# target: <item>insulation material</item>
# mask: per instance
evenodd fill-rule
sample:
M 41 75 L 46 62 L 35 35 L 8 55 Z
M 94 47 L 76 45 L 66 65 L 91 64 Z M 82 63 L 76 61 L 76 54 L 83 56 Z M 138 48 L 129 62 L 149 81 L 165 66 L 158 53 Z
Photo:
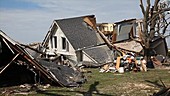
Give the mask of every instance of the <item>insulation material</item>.
M 139 53 L 139 51 L 140 53 L 143 49 L 142 45 L 138 42 L 134 41 L 125 41 L 127 42 L 123 42 L 114 44 L 114 46 L 118 47 L 122 49 L 130 51 Z

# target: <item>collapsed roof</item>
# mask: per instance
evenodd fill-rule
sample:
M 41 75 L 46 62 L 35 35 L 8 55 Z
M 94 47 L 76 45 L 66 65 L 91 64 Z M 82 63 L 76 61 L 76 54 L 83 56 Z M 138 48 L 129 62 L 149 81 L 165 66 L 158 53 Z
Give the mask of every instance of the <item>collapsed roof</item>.
M 17 84 L 28 83 L 37 83 L 34 81 L 39 81 L 44 83 L 48 83 L 56 85 L 65 86 L 78 86 L 80 82 L 79 81 L 77 78 L 83 79 L 83 77 L 81 78 L 82 74 L 79 71 L 69 67 L 69 66 L 56 65 L 56 64 L 41 60 L 36 60 L 25 48 L 23 45 L 13 40 L 9 37 L 2 31 L 0 31 L 0 86 L 8 86 Z M 52 68 L 56 68 L 55 70 L 50 67 L 51 66 L 55 66 Z M 75 77 L 76 79 L 76 80 L 74 79 Z

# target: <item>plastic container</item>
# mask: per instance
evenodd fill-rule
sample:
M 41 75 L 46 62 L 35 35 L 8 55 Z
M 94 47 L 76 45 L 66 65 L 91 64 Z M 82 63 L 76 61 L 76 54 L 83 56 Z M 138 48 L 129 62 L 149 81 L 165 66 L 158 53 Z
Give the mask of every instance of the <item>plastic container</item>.
M 124 73 L 124 67 L 119 67 L 118 72 L 120 73 Z

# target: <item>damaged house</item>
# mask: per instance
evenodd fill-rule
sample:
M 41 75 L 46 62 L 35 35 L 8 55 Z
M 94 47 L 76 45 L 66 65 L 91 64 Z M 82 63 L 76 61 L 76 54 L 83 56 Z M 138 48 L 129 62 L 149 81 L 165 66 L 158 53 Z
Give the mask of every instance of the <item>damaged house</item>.
M 116 42 L 114 43 L 113 44 L 118 47 L 122 49 L 126 49 L 125 50 L 137 53 L 140 53 L 144 51 L 142 45 L 141 37 L 142 39 L 140 32 L 142 32 L 143 29 L 142 28 L 143 21 L 140 19 L 128 19 L 130 20 L 126 20 L 119 22 L 114 23 L 116 24 L 115 31 L 113 31 L 117 33 L 116 41 L 115 39 Z M 153 40 L 151 41 L 151 45 L 152 53 L 149 54 L 152 55 L 160 55 L 164 57 L 168 56 L 167 55 L 168 50 L 165 38 L 164 38 L 160 36 L 155 36 Z M 112 40 L 113 42 L 115 41 L 113 40 Z M 161 49 L 163 50 L 160 50 Z
M 115 22 L 114 24 L 105 23 L 99 24 L 98 25 L 99 30 L 104 34 L 113 45 L 120 49 L 121 49 L 132 52 L 138 53 L 142 51 L 143 49 L 142 44 L 141 46 L 140 42 L 136 42 L 139 40 L 135 37 L 137 37 L 137 31 L 139 30 L 138 27 L 138 21 L 140 20 L 132 19 L 127 19 L 129 20 L 124 20 L 119 22 Z M 136 39 L 138 40 L 133 40 Z
M 27 46 L 19 43 L 13 40 L 4 33 L 5 32 L 0 31 L 0 86 L 9 86 L 22 84 L 29 83 L 33 84 L 37 83 L 41 84 L 42 83 L 47 83 L 59 86 L 79 86 L 80 83 L 84 82 L 85 79 L 80 72 L 76 69 L 72 68 L 68 66 L 58 65 L 56 63 L 50 62 L 45 61 L 40 58 L 35 58 L 35 56 L 31 55 L 30 52 L 31 49 Z M 37 50 L 36 52 L 40 54 Z M 29 50 L 29 51 L 27 50 L 28 48 Z M 34 51 L 36 50 L 31 50 Z
M 144 51 L 143 46 L 144 46 L 141 38 L 143 38 L 142 37 L 141 33 L 143 29 L 142 24 L 143 24 L 143 20 L 141 19 L 128 19 L 130 20 L 125 20 L 118 22 L 116 22 L 112 24 L 106 23 L 98 24 L 98 28 L 107 38 L 112 44 L 114 46 L 118 49 L 120 49 L 118 53 L 114 48 L 113 50 L 114 52 L 114 58 L 117 59 L 121 58 L 121 57 L 126 55 L 126 53 L 130 52 L 135 53 L 138 55 L 144 55 Z M 166 59 L 168 51 L 167 45 L 164 37 L 159 36 L 155 36 L 151 42 L 149 43 L 151 44 L 150 46 L 151 50 L 149 54 L 151 56 L 156 56 L 153 58 L 158 61 L 159 59 L 159 62 L 163 62 L 167 60 Z M 117 65 L 117 69 L 119 66 L 120 65 Z M 160 63 L 156 65 L 161 65 Z M 121 54 L 117 54 L 119 53 L 123 53 Z M 163 50 L 160 50 L 161 49 Z M 120 58 L 117 58 L 118 57 Z
M 168 54 L 168 49 L 167 44 L 165 38 L 163 38 L 158 36 L 154 38 L 151 44 L 151 48 L 155 51 L 153 52 L 157 52 L 155 54 L 164 56 L 165 58 Z M 161 49 L 161 50 L 160 51 L 160 49 Z
M 75 65 L 82 65 L 82 64 L 86 66 L 99 66 L 102 64 L 107 63 L 111 61 L 110 52 L 111 54 L 110 50 L 101 37 L 97 31 L 96 23 L 96 19 L 94 15 L 87 15 L 89 16 L 85 16 L 70 18 L 55 20 L 53 22 L 45 38 L 42 43 L 42 45 L 43 51 L 47 54 L 43 57 L 51 59 L 52 60 L 57 57 L 60 56 L 62 60 L 68 59 L 70 63 L 74 64 Z

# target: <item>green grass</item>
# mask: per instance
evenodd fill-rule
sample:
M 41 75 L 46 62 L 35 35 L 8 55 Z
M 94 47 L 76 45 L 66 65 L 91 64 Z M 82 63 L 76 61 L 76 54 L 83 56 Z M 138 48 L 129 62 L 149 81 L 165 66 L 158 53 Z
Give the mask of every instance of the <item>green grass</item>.
M 30 96 L 34 95 L 39 96 L 63 96 L 122 96 L 147 96 L 151 95 L 155 92 L 158 92 L 162 87 L 162 83 L 160 82 L 160 78 L 164 83 L 165 85 L 170 87 L 170 70 L 156 69 L 147 71 L 149 72 L 126 72 L 122 74 L 116 73 L 99 73 L 99 69 L 85 69 L 90 71 L 93 73 L 85 73 L 85 75 L 87 78 L 87 82 L 80 87 L 69 88 L 63 87 L 56 87 L 52 86 L 44 91 L 34 92 L 31 93 Z

